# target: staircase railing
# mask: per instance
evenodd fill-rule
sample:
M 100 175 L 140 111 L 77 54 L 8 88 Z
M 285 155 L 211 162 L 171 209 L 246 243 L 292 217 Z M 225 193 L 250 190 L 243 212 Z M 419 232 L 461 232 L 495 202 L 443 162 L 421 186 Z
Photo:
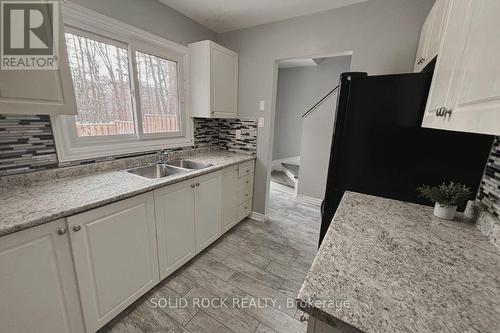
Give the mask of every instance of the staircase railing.
M 306 117 L 318 107 L 329 97 L 336 92 L 336 91 L 339 87 L 340 86 L 336 86 L 334 89 L 329 92 L 313 106 L 306 112 L 302 115 L 302 119 Z

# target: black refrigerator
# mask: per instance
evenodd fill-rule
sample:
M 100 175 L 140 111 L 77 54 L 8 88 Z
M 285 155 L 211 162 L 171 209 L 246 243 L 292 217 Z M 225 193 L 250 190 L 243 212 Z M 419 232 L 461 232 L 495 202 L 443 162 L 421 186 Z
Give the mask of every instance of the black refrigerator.
M 431 204 L 418 195 L 416 188 L 422 184 L 437 185 L 445 181 L 453 181 L 463 183 L 470 187 L 473 193 L 477 192 L 493 140 L 492 136 L 421 128 L 422 120 L 432 77 L 431 72 L 392 75 L 370 76 L 365 73 L 351 72 L 341 74 L 337 97 L 337 107 L 325 195 L 322 205 L 322 220 L 320 234 L 320 245 L 345 191 L 352 191 L 421 204 Z

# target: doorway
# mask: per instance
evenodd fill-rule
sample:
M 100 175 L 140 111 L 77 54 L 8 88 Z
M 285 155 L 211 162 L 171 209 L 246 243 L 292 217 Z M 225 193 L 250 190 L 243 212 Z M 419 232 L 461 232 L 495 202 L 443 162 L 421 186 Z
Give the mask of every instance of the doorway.
M 324 195 L 336 107 L 336 89 L 338 85 L 340 74 L 350 70 L 351 60 L 352 55 L 343 55 L 324 57 L 297 58 L 278 61 L 278 70 L 274 124 L 271 176 L 269 180 L 269 207 L 277 206 L 271 201 L 284 198 L 280 194 L 286 194 L 290 198 L 311 205 L 319 207 Z

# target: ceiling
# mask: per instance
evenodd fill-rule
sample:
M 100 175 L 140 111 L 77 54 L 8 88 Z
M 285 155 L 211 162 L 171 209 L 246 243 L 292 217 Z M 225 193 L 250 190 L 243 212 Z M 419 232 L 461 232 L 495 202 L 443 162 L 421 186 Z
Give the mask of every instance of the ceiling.
M 250 27 L 262 24 L 286 19 L 350 5 L 356 3 L 367 1 L 368 0 L 158 0 L 216 32 L 221 33 Z
M 289 59 L 280 61 L 279 64 L 279 68 L 282 69 L 290 68 L 305 67 L 312 67 L 316 66 L 325 59 L 323 58 L 304 58 L 302 59 L 296 58 L 292 59 Z

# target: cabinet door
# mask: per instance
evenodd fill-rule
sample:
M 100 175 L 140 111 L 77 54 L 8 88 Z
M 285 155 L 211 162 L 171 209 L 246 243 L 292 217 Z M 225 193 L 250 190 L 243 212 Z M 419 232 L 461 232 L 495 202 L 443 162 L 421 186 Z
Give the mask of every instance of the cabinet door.
M 471 1 L 467 23 L 467 32 L 463 56 L 457 68 L 456 81 L 456 95 L 453 99 L 452 113 L 449 119 L 448 128 L 453 130 L 496 135 L 500 135 L 500 44 L 498 40 L 498 33 L 500 29 L 500 0 L 482 0 L 480 1 Z
M 426 63 L 429 63 L 432 59 L 438 55 L 439 50 L 442 38 L 444 25 L 446 21 L 447 11 L 447 0 L 437 0 L 433 8 L 434 16 L 432 27 L 429 33 L 429 38 L 427 54 L 427 59 Z
M 194 188 L 195 180 L 190 180 L 165 187 L 154 192 L 157 232 L 160 272 L 160 278 L 163 279 L 180 267 L 195 255 L 195 193 Z
M 420 72 L 424 68 L 428 61 L 427 56 L 429 44 L 430 33 L 432 29 L 432 23 L 433 25 L 435 11 L 431 10 L 424 23 L 422 27 L 420 37 L 414 69 L 415 72 Z
M 62 332 L 80 332 L 84 331 L 76 281 L 74 273 L 68 234 L 64 220 L 59 220 L 2 237 L 0 243 L 0 323 L 2 332 L 30 333 L 35 332 L 45 333 Z
M 238 55 L 235 53 L 216 44 L 211 43 L 211 102 L 213 117 L 222 118 L 232 118 L 236 117 L 237 113 L 238 75 Z
M 153 193 L 147 193 L 70 217 L 68 223 L 76 272 L 81 295 L 81 300 L 87 331 L 94 332 L 149 290 L 159 282 Z
M 237 221 L 236 216 L 237 182 L 238 170 L 238 166 L 233 166 L 222 170 L 222 231 L 223 233 L 230 229 Z
M 446 20 L 447 23 L 443 30 L 443 37 L 442 46 L 440 50 L 440 55 L 437 60 L 428 99 L 422 126 L 426 127 L 440 129 L 446 129 L 449 124 L 449 118 L 441 117 L 436 117 L 436 110 L 443 107 L 450 109 L 453 107 L 454 83 L 458 74 L 458 68 L 463 52 L 467 30 L 467 18 L 471 0 L 459 1 L 450 0 L 449 16 Z
M 59 68 L 56 70 L 0 70 L 0 107 L 3 113 L 32 114 L 76 114 L 76 104 L 67 55 L 66 48 L 62 17 L 60 14 L 62 8 L 59 8 L 59 26 L 58 41 L 59 49 L 58 54 Z
M 197 253 L 205 248 L 218 238 L 221 234 L 221 172 L 215 172 L 197 178 L 195 194 L 195 231 L 196 247 Z

